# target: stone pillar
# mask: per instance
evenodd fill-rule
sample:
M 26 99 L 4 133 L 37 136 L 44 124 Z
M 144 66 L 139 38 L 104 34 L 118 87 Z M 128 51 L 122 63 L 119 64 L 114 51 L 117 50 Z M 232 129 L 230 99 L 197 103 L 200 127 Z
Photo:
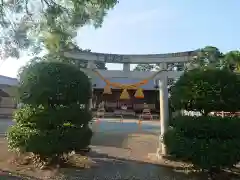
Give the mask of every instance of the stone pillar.
M 123 66 L 123 71 L 130 71 L 130 63 L 124 63 Z
M 91 94 L 92 92 L 91 97 L 89 100 L 89 110 L 92 110 L 93 106 L 92 98 L 93 96 L 93 88 L 91 86 Z
M 96 68 L 95 62 L 93 61 L 87 61 L 87 67 L 88 69 L 92 69 Z M 88 107 L 90 111 L 93 107 L 92 99 L 93 93 L 93 88 L 91 84 L 91 91 L 92 95 L 91 93 L 91 98 L 89 100 L 89 107 Z M 93 80 L 91 76 L 88 76 L 92 84 L 92 82 Z
M 161 70 L 167 70 L 168 67 L 166 66 L 168 66 L 167 63 L 160 63 L 159 66 Z
M 167 131 L 169 124 L 169 113 L 168 96 L 168 89 L 167 84 L 168 86 L 168 80 L 167 76 L 165 72 L 163 72 L 159 81 L 159 92 L 160 110 L 160 127 L 161 131 L 160 138 L 160 145 L 159 149 L 161 154 L 158 154 L 158 156 L 161 155 L 163 156 L 167 154 L 166 146 L 165 145 L 163 141 L 163 136 L 166 131 Z M 166 69 L 167 67 L 166 63 L 162 65 L 162 69 Z
M 88 76 L 89 79 L 91 83 L 91 88 L 90 86 L 91 90 L 90 89 L 91 93 L 91 98 L 90 96 L 88 104 L 88 108 L 90 111 L 93 107 L 92 99 L 93 95 L 93 88 L 92 81 L 93 81 L 92 77 Z
M 95 65 L 94 61 L 88 61 L 87 64 L 87 68 L 92 69 L 93 69 Z

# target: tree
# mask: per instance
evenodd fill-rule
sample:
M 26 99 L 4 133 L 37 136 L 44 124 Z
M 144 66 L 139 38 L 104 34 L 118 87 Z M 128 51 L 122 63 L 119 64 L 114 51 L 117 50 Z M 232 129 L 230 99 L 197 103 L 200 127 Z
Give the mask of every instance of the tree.
M 151 64 L 138 64 L 134 69 L 133 71 L 150 71 L 154 69 L 155 65 Z
M 199 49 L 195 51 L 196 56 L 194 57 L 193 57 L 192 61 L 186 64 L 186 66 L 185 66 L 181 63 L 168 63 L 168 70 L 176 70 L 181 71 L 188 70 L 196 68 L 211 68 L 220 67 L 221 63 L 221 60 L 224 58 L 223 53 L 220 52 L 218 48 L 211 46 L 206 46 L 206 47 Z M 157 64 L 138 64 L 134 70 L 137 71 L 150 71 L 154 69 L 160 69 L 160 66 Z
M 134 71 L 148 71 L 157 70 L 161 70 L 161 66 L 157 64 L 138 64 L 134 69 Z M 184 66 L 180 63 L 168 63 L 168 70 L 171 71 L 177 70 L 182 71 L 184 70 Z
M 183 109 L 193 111 L 198 111 L 206 115 L 210 112 L 215 111 L 235 112 L 240 109 L 240 105 L 239 103 L 240 99 L 240 95 L 238 92 L 240 88 L 240 80 L 238 76 L 234 73 L 225 70 L 215 69 L 206 69 L 208 70 L 200 69 L 195 69 L 184 73 L 174 85 L 171 89 L 171 100 L 172 104 L 176 110 L 181 110 Z
M 106 63 L 102 62 L 96 62 L 95 64 L 97 69 L 107 70 Z M 81 59 L 80 62 L 78 65 L 82 67 L 87 67 L 87 62 L 81 62 Z M 90 49 L 86 49 L 84 50 L 80 48 L 81 49 L 75 51 L 86 52 L 91 52 L 91 50 Z
M 219 68 L 221 65 L 221 59 L 223 58 L 223 54 L 220 52 L 218 48 L 211 46 L 207 46 L 201 49 L 197 50 L 196 51 L 196 55 L 191 62 L 187 65 L 188 67 L 188 69 L 201 68 Z
M 231 51 L 227 53 L 224 56 L 222 63 L 222 68 L 227 69 L 231 71 L 238 72 L 240 72 L 240 52 L 238 51 Z
M 171 124 L 172 127 L 164 134 L 164 141 L 169 154 L 178 160 L 193 164 L 195 168 L 207 171 L 212 179 L 217 179 L 216 175 L 222 178 L 221 169 L 226 168 L 230 168 L 239 162 L 240 158 L 240 148 L 239 143 L 240 137 L 238 128 L 240 124 L 239 117 L 227 117 L 209 116 L 209 113 L 214 111 L 237 112 L 240 108 L 240 95 L 238 92 L 240 88 L 240 79 L 238 75 L 228 70 L 223 70 L 215 68 L 199 68 L 187 71 L 186 71 L 174 85 L 171 90 L 172 90 L 170 100 L 174 110 L 180 110 L 197 111 L 202 113 L 202 116 L 197 117 L 191 116 L 178 116 L 172 119 Z
M 52 53 L 58 53 L 72 48 L 76 43 L 72 40 L 76 37 L 78 29 L 87 24 L 92 24 L 96 27 L 100 27 L 108 10 L 114 7 L 118 1 L 116 0 L 109 0 L 103 1 L 97 0 L 71 0 L 67 2 L 52 0 L 24 0 L 16 2 L 11 0 L 9 1 L 2 1 L 0 4 L 0 54 L 2 59 L 5 59 L 9 57 L 19 57 L 21 52 L 24 51 L 30 52 L 31 55 L 36 55 L 40 52 L 45 49 Z
M 90 143 L 92 132 L 88 125 L 92 118 L 88 107 L 89 99 L 91 96 L 91 84 L 87 76 L 75 66 L 58 62 L 48 62 L 43 61 L 39 62 L 33 62 L 23 69 L 20 75 L 20 81 L 19 94 L 20 102 L 25 105 L 14 114 L 15 125 L 11 127 L 8 133 L 8 142 L 11 150 L 17 150 L 21 152 L 32 152 L 42 160 L 52 163 L 58 163 L 63 158 L 63 154 L 73 151 L 78 151 L 83 148 L 86 148 Z

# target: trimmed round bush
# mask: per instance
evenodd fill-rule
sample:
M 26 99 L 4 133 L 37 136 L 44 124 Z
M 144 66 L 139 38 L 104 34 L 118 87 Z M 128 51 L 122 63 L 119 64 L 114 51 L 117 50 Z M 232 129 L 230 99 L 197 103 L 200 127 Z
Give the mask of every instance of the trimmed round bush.
M 78 151 L 87 147 L 90 143 L 92 135 L 92 131 L 89 127 L 89 122 L 91 121 L 92 117 L 88 107 L 89 99 L 91 96 L 91 85 L 87 76 L 76 67 L 72 65 L 56 62 L 34 62 L 24 68 L 20 75 L 19 97 L 24 106 L 16 111 L 14 117 L 16 124 L 9 129 L 8 134 L 8 141 L 10 149 L 22 152 L 31 152 L 38 156 L 44 160 L 49 159 L 56 160 L 61 158 L 66 153 L 73 151 Z
M 240 118 L 236 117 L 219 117 L 209 116 L 209 113 L 215 111 L 236 112 L 240 110 L 240 80 L 238 75 L 232 72 L 216 69 L 195 69 L 184 73 L 172 88 L 170 100 L 172 106 L 174 110 L 179 110 L 196 111 L 201 112 L 202 116 L 198 117 L 186 116 L 179 116 L 171 119 L 171 124 L 172 128 L 168 130 L 164 136 L 164 141 L 166 145 L 169 155 L 183 161 L 189 162 L 201 169 L 207 170 L 210 172 L 224 168 L 229 168 L 236 164 L 240 161 L 240 135 L 239 131 L 240 123 Z
M 223 70 L 215 69 L 206 69 L 208 70 L 200 69 L 195 69 L 184 73 L 171 89 L 171 102 L 175 110 L 181 110 L 198 111 L 205 115 L 206 115 L 210 112 L 215 111 L 235 112 L 240 110 L 240 92 L 239 94 L 240 86 L 240 79 L 238 75 L 232 72 Z
M 193 163 L 196 167 L 207 170 L 211 170 L 213 168 L 219 168 L 231 167 L 236 164 L 240 161 L 240 136 L 239 131 L 240 123 L 240 119 L 235 117 L 228 117 L 224 118 L 207 116 L 195 117 L 180 116 L 175 120 L 173 124 L 173 128 L 166 133 L 164 137 L 164 141 L 168 149 L 168 153 L 172 156 L 183 161 L 189 162 Z

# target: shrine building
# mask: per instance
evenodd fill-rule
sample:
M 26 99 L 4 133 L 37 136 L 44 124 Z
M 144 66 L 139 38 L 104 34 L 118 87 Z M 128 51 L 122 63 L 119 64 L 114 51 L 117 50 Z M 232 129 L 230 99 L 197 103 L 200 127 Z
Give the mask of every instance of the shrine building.
M 104 102 L 105 104 L 105 110 L 108 112 L 113 112 L 120 109 L 124 105 L 126 105 L 128 110 L 139 114 L 144 108 L 144 104 L 147 104 L 151 111 L 158 113 L 160 109 L 159 96 L 159 80 L 164 78 L 167 80 L 167 84 L 170 84 L 183 73 L 184 67 L 190 62 L 194 55 L 194 51 L 181 52 L 177 53 L 159 54 L 131 55 L 108 54 L 87 52 L 78 52 L 75 51 L 71 52 L 65 52 L 64 55 L 75 60 L 77 64 L 78 61 L 85 61 L 88 63 L 88 67 L 82 70 L 91 78 L 93 91 L 92 106 L 93 109 L 97 107 L 99 103 Z M 140 71 L 130 71 L 130 64 L 157 64 L 161 67 L 161 71 L 142 72 Z M 118 63 L 123 64 L 123 70 L 104 70 L 96 69 L 94 65 L 96 62 L 113 63 Z M 172 68 L 177 66 L 181 66 L 180 71 Z

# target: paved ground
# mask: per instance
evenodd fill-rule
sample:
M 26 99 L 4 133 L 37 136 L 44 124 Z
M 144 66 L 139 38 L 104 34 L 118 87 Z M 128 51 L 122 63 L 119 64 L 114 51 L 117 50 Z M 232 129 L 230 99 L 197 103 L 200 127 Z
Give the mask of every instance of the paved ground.
M 142 122 L 139 126 L 139 122 L 136 120 L 124 120 L 123 122 L 119 122 L 121 121 L 117 119 L 100 119 L 100 121 L 98 122 L 94 121 L 93 124 L 94 131 L 99 132 L 118 132 L 125 133 L 134 132 L 138 132 L 142 131 L 143 132 L 156 133 L 160 133 L 160 129 L 159 125 L 160 123 L 155 121 L 151 122 L 150 121 L 146 121 Z M 6 132 L 8 127 L 14 124 L 14 122 L 10 119 L 0 119 L 0 135 L 4 135 Z
M 125 121 L 122 123 L 117 120 L 101 120 L 103 121 L 93 123 L 92 127 L 94 132 L 94 136 L 92 140 L 92 146 L 93 150 L 89 155 L 92 161 L 92 167 L 88 169 L 62 169 L 60 173 L 57 177 L 53 178 L 54 172 L 50 171 L 32 171 L 28 173 L 29 177 L 25 176 L 20 178 L 12 174 L 9 175 L 7 171 L 0 175 L 0 180 L 22 180 L 26 179 L 37 180 L 35 176 L 42 180 L 44 179 L 71 180 L 91 180 L 95 179 L 102 180 L 198 180 L 206 180 L 206 175 L 186 174 L 186 169 L 180 166 L 182 164 L 176 164 L 177 170 L 172 168 L 167 167 L 168 162 L 163 165 L 156 164 L 160 162 L 150 160 L 148 154 L 151 153 L 155 153 L 158 146 L 159 128 L 159 122 L 143 122 L 140 126 L 137 121 Z M 0 120 L 0 133 L 4 133 L 8 126 L 13 123 L 9 120 Z M 0 166 L 2 161 L 4 158 L 5 154 L 1 153 L 0 156 Z M 26 168 L 22 170 L 18 170 L 19 174 L 26 173 Z
M 127 133 L 138 132 L 149 133 L 160 134 L 160 127 L 158 122 L 154 121 L 144 121 L 139 124 L 139 121 L 135 120 L 123 120 L 123 122 L 119 122 L 121 121 L 117 119 L 100 119 L 100 121 L 96 122 L 98 121 L 93 122 L 93 126 L 94 132 L 102 132 L 121 133 Z
M 13 123 L 14 122 L 10 119 L 0 119 L 0 135 L 2 135 L 6 133 L 8 127 L 12 125 Z

